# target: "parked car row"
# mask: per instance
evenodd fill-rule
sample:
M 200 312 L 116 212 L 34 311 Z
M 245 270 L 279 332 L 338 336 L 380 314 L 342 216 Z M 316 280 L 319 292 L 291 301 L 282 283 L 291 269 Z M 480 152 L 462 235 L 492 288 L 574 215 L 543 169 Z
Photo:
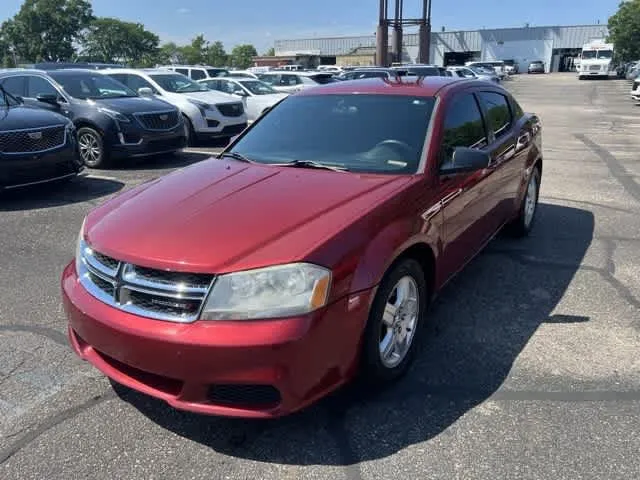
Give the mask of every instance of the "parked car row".
M 0 116 L 0 154 L 15 159 L 24 154 L 30 157 L 30 163 L 3 162 L 3 174 L 0 187 L 19 186 L 30 183 L 56 179 L 78 173 L 82 167 L 103 168 L 118 159 L 177 152 L 199 138 L 221 138 L 227 140 L 246 129 L 248 121 L 244 102 L 239 96 L 214 90 L 170 69 L 140 70 L 111 65 L 97 67 L 71 68 L 71 64 L 54 68 L 49 64 L 45 69 L 5 69 L 0 74 L 3 99 L 2 108 L 11 114 Z M 71 170 L 58 170 L 58 158 L 67 158 L 59 150 L 64 146 L 76 148 L 78 158 L 71 163 L 60 161 L 65 165 L 71 165 Z M 57 130 L 42 129 L 42 118 L 49 118 L 52 125 L 72 125 L 73 129 L 62 129 L 65 138 L 59 138 Z M 21 125 L 16 133 L 15 124 Z

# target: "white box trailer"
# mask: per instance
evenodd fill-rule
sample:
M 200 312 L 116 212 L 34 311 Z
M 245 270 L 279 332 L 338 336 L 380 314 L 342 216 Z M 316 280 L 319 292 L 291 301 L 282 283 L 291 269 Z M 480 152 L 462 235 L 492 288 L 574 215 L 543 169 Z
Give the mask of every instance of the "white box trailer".
M 611 70 L 614 51 L 614 44 L 608 43 L 603 39 L 596 39 L 584 44 L 581 53 L 579 66 L 577 70 L 579 80 L 581 80 L 587 77 L 604 77 L 608 78 Z

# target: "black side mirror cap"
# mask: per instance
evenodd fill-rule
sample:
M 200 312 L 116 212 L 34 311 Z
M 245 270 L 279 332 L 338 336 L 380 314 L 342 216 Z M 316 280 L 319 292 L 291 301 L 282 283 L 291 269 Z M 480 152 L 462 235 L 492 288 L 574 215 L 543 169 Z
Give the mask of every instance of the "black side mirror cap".
M 58 96 L 54 94 L 38 94 L 36 97 L 37 100 L 41 102 L 46 103 L 53 105 L 58 105 Z
M 451 174 L 472 172 L 484 169 L 489 166 L 491 159 L 490 155 L 484 151 L 472 148 L 462 147 L 455 147 L 451 160 L 442 164 L 440 168 L 440 174 L 448 175 Z

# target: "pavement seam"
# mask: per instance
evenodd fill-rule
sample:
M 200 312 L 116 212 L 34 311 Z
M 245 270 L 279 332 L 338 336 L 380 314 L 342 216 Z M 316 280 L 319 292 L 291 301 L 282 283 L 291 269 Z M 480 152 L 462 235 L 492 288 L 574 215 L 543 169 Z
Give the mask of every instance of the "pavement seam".
M 102 403 L 115 397 L 115 392 L 112 390 L 97 396 L 95 396 L 83 403 L 70 408 L 50 417 L 36 427 L 30 430 L 27 427 L 26 433 L 13 443 L 4 449 L 0 451 L 0 465 L 4 464 L 13 456 L 25 447 L 34 441 L 43 434 L 55 427 Z
M 617 159 L 608 150 L 589 139 L 583 134 L 573 134 L 577 139 L 581 141 L 606 164 L 611 174 L 623 187 L 625 191 L 637 201 L 640 202 L 640 185 L 636 182 L 633 179 L 629 173 Z

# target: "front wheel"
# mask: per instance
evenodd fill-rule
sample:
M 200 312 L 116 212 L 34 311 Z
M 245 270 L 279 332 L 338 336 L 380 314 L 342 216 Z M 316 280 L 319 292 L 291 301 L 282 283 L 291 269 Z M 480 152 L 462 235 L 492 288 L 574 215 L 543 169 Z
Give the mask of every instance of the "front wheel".
M 386 274 L 377 291 L 370 313 L 363 340 L 362 363 L 361 368 L 364 379 L 375 384 L 385 383 L 397 379 L 405 373 L 413 359 L 419 334 L 428 303 L 428 288 L 423 270 L 419 263 L 412 259 L 404 259 Z
M 537 210 L 541 177 L 539 167 L 535 167 L 529 179 L 524 196 L 519 211 L 518 216 L 509 226 L 510 233 L 517 237 L 522 237 L 528 235 L 532 228 Z
M 107 166 L 108 160 L 108 154 L 105 148 L 102 136 L 95 129 L 88 127 L 82 127 L 77 131 L 78 145 L 81 158 L 85 165 L 91 168 L 101 168 Z

